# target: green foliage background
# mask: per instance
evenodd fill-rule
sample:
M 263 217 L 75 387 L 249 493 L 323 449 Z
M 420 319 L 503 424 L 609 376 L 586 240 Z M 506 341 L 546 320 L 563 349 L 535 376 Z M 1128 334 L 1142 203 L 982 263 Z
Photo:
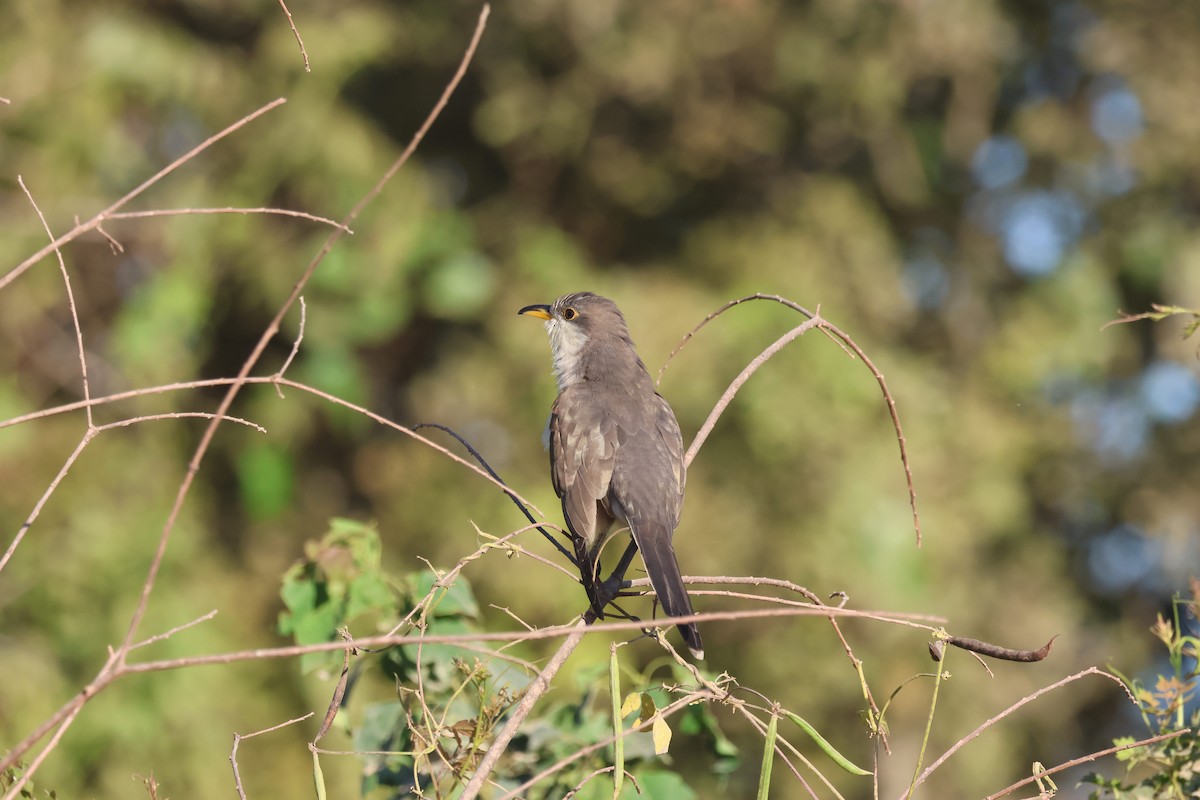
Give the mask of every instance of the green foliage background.
M 1129 675 L 1151 666 L 1147 624 L 1196 567 L 1200 433 L 1195 414 L 1172 423 L 1094 412 L 1097 403 L 1136 410 L 1143 371 L 1164 360 L 1196 373 L 1196 345 L 1180 340 L 1181 323 L 1099 329 L 1117 313 L 1161 302 L 1200 307 L 1199 155 L 1194 98 L 1200 97 L 1200 17 L 1191 3 L 802 2 L 531 2 L 497 5 L 469 76 L 422 148 L 325 261 L 306 293 L 308 325 L 292 376 L 401 422 L 438 421 L 463 433 L 513 486 L 559 521 L 539 437 L 553 393 L 544 333 L 514 311 L 586 287 L 616 298 L 652 371 L 687 330 L 723 301 L 752 291 L 778 293 L 815 308 L 854 337 L 889 377 L 911 450 L 926 546 L 916 550 L 894 435 L 871 375 L 828 340 L 805 336 L 754 377 L 724 417 L 693 467 L 678 548 L 685 573 L 785 577 L 823 594 L 845 590 L 855 607 L 946 615 L 954 632 L 1024 648 L 1062 634 L 1047 663 L 997 666 L 994 680 L 962 661 L 943 693 L 931 750 L 937 753 L 1020 696 L 1085 666 L 1111 660 Z M 290 6 L 313 63 L 309 74 L 276 2 L 7 0 L 0 16 L 0 174 L 4 272 L 46 244 L 44 233 L 15 180 L 21 174 L 57 235 L 104 207 L 213 132 L 279 95 L 289 101 L 139 198 L 137 208 L 276 205 L 339 219 L 404 147 L 457 65 L 480 7 L 460 0 L 294 2 Z M 154 647 L 155 658 L 279 644 L 280 577 L 337 515 L 376 520 L 392 574 L 451 564 L 477 546 L 472 523 L 499 535 L 524 523 L 504 496 L 436 453 L 307 396 L 246 390 L 232 412 L 267 427 L 267 435 L 225 424 L 186 505 L 143 631 L 164 630 L 217 607 L 217 619 Z M 99 437 L 65 479 L 0 580 L 0 740 L 7 748 L 84 685 L 124 633 L 157 537 L 203 423 L 150 422 Z M 105 226 L 124 251 L 93 235 L 67 249 L 96 396 L 173 381 L 233 375 L 327 231 L 292 218 L 219 215 L 124 221 Z M 330 680 L 274 661 L 158 674 L 120 683 L 89 706 L 36 783 L 69 796 L 118 796 L 151 771 L 171 797 L 232 792 L 227 760 L 232 737 L 326 705 Z M 824 621 L 761 621 L 705 626 L 708 665 L 787 703 L 860 763 L 870 763 L 856 680 Z M 1097 681 L 1054 694 L 980 739 L 938 773 L 929 796 L 979 796 L 1023 776 L 1034 758 L 1048 765 L 1097 749 L 1141 725 L 1112 686 Z M 79 399 L 78 360 L 60 275 L 49 258 L 0 293 L 0 419 Z M 1014 137 L 1028 157 L 1020 186 L 1082 197 L 1082 234 L 1045 276 L 1012 270 L 970 168 L 981 144 L 995 133 Z M 737 370 L 798 318 L 772 303 L 738 307 L 702 333 L 666 373 L 662 387 L 690 437 Z M 0 429 L 0 524 L 6 546 L 84 431 L 81 414 Z M 490 625 L 512 626 L 498 605 L 537 625 L 561 623 L 583 608 L 578 587 L 525 559 L 466 571 Z M 292 730 L 242 746 L 242 771 L 250 796 L 295 796 L 309 790 L 307 731 Z M 884 694 L 928 665 L 924 641 L 893 627 L 848 625 L 871 684 Z M 1145 129 L 1117 146 L 1095 133 L 1096 102 L 1111 85 L 1127 86 L 1139 100 Z M 672 751 L 703 795 L 752 793 L 755 759 L 724 780 L 708 775 L 696 741 L 678 736 Z M 908 688 L 893 710 L 895 781 L 907 781 L 927 696 Z M 215 389 L 141 399 L 97 412 L 100 419 L 215 407 Z M 1124 530 L 1152 562 L 1134 581 L 1106 580 L 1103 544 Z M 1127 192 L 1089 191 L 1098 163 L 1132 169 Z M 606 637 L 589 637 L 568 666 L 578 672 L 607 659 Z M 324 768 L 352 796 L 358 766 L 347 758 Z M 296 315 L 264 363 L 264 375 L 287 356 Z M 1133 430 L 1146 437 L 1129 453 L 1103 446 Z M 934 303 L 920 292 L 927 260 L 937 261 Z M 733 725 L 731 736 L 751 753 L 757 737 Z M 779 797 L 803 796 L 779 775 Z M 736 604 L 700 598 L 704 611 Z

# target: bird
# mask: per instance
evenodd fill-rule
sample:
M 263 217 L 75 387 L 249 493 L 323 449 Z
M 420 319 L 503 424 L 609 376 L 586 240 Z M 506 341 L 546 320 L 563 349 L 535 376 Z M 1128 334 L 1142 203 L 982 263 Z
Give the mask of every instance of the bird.
M 604 607 L 629 585 L 622 579 L 635 553 L 640 552 L 654 592 L 668 617 L 686 616 L 695 613 L 683 581 L 673 545 L 673 534 L 680 520 L 686 477 L 681 430 L 671 406 L 658 392 L 630 336 L 626 320 L 613 300 L 586 291 L 567 294 L 550 303 L 522 307 L 517 314 L 544 320 L 548 332 L 558 393 L 552 407 L 546 434 L 553 484 L 576 550 L 583 583 L 596 618 L 603 618 Z M 613 529 L 615 522 L 629 529 L 631 541 L 608 581 L 600 581 L 600 555 L 605 545 L 621 528 Z M 677 626 L 688 649 L 697 660 L 705 656 L 697 624 L 689 622 Z

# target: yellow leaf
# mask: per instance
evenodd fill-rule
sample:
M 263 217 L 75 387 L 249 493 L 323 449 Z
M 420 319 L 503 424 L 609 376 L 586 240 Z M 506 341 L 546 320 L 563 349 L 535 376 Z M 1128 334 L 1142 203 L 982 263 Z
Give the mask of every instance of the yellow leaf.
M 624 700 L 620 710 L 620 715 L 622 720 L 634 711 L 640 708 L 641 704 L 641 695 L 637 692 L 631 692 Z
M 672 736 L 672 731 L 665 719 L 660 716 L 655 718 L 652 727 L 652 736 L 656 755 L 662 755 L 668 752 Z

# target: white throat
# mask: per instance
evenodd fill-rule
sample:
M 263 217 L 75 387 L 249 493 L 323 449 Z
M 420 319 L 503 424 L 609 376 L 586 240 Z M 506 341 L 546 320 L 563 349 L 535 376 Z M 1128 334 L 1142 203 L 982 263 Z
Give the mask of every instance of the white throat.
M 557 319 L 551 319 L 546 322 L 546 327 L 549 334 L 553 361 L 553 367 L 559 391 L 582 382 L 583 378 L 582 350 L 589 338 L 580 327 Z

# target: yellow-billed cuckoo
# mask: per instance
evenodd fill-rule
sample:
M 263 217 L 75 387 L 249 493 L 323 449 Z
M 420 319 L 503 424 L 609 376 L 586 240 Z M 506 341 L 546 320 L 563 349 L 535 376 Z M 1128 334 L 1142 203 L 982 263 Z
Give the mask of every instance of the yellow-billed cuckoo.
M 672 545 L 672 535 L 679 521 L 684 492 L 685 472 L 682 438 L 677 420 L 667 401 L 656 392 L 652 379 L 636 351 L 623 316 L 613 301 L 586 291 L 562 296 L 551 305 L 529 305 L 517 313 L 546 320 L 559 392 L 553 405 L 548 427 L 548 443 L 553 484 L 574 542 L 584 587 L 597 618 L 624 586 L 622 579 L 635 551 L 640 551 L 655 594 L 669 617 L 693 614 Z M 599 556 L 615 521 L 629 528 L 632 540 L 609 580 L 600 583 Z M 694 657 L 703 659 L 702 639 L 694 622 L 677 626 Z

